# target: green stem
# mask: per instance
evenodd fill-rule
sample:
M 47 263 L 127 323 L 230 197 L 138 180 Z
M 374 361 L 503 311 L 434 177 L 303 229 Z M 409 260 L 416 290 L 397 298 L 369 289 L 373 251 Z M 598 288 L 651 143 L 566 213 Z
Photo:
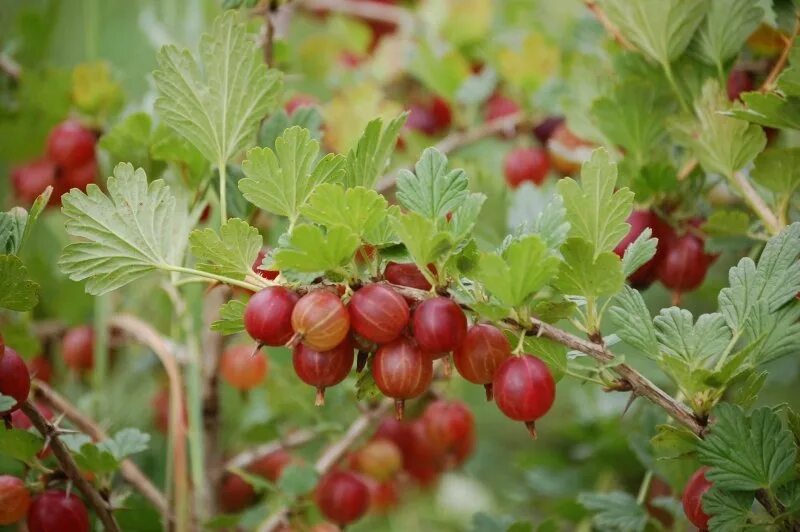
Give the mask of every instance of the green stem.
M 668 81 L 680 104 L 683 110 L 688 113 L 692 113 L 680 90 L 675 80 L 671 65 L 667 62 L 661 64 L 664 71 Z
M 226 163 L 222 160 L 219 165 L 220 191 L 219 197 L 220 199 L 220 225 L 223 226 L 227 219 L 226 189 L 227 172 Z
M 573 371 L 568 368 L 565 368 L 564 371 L 565 374 L 583 381 L 589 382 L 603 386 L 608 384 L 599 379 L 578 373 Z
M 722 354 L 715 365 L 714 370 L 716 371 L 720 371 L 724 365 L 728 357 L 732 351 L 741 335 L 741 331 L 737 331 L 733 336 L 731 340 Z
M 645 503 L 647 495 L 648 494 L 653 476 L 653 471 L 650 469 L 648 469 L 642 481 L 637 497 L 637 504 L 642 505 Z
M 212 279 L 219 281 L 223 283 L 247 289 L 253 291 L 258 291 L 263 287 L 245 281 L 241 281 L 228 277 L 186 267 L 164 264 L 159 266 L 159 268 L 167 271 L 190 274 L 190 275 Z

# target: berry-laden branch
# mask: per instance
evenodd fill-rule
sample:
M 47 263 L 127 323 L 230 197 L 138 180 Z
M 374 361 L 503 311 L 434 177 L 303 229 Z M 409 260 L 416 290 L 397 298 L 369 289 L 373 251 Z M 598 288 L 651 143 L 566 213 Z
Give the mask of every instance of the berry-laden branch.
M 464 131 L 455 132 L 441 139 L 434 147 L 442 153 L 447 154 L 452 152 L 460 148 L 476 142 L 480 140 L 515 128 L 521 124 L 525 118 L 524 113 L 514 113 L 486 122 L 475 128 Z M 382 194 L 394 187 L 396 179 L 396 172 L 385 176 L 377 183 L 376 190 Z
M 59 439 L 58 430 L 44 418 L 30 401 L 26 401 L 21 405 L 21 409 L 30 420 L 32 424 L 48 442 L 63 471 L 81 492 L 92 507 L 107 531 L 119 531 L 120 529 L 111 513 L 108 502 L 102 498 L 98 492 L 83 476 L 65 444 Z
M 293 448 L 301 446 L 311 441 L 317 437 L 318 433 L 312 430 L 298 430 L 288 434 L 283 438 L 277 439 L 260 445 L 256 447 L 240 453 L 234 456 L 227 461 L 224 466 L 225 469 L 245 469 L 253 463 L 270 454 L 280 450 Z
M 541 336 L 561 344 L 571 349 L 582 352 L 604 364 L 610 365 L 609 369 L 615 373 L 623 380 L 624 386 L 620 387 L 621 391 L 631 391 L 634 395 L 643 397 L 665 410 L 673 418 L 699 436 L 703 435 L 706 427 L 684 404 L 676 400 L 632 367 L 626 364 L 615 364 L 616 358 L 613 353 L 601 345 L 578 337 L 536 318 L 531 318 L 529 327 L 512 320 L 506 320 L 504 324 L 518 331 L 524 329 L 526 333 Z M 430 292 L 391 284 L 390 286 L 404 297 L 419 301 L 433 296 Z M 465 310 L 472 310 L 465 306 Z
M 107 439 L 108 435 L 91 419 L 79 410 L 66 399 L 45 383 L 34 379 L 33 386 L 37 397 L 55 411 L 61 413 L 82 432 L 98 441 Z M 166 498 L 144 474 L 132 460 L 126 459 L 121 462 L 120 468 L 122 476 L 129 484 L 135 488 L 163 514 L 172 519 Z
M 383 401 L 380 405 L 361 414 L 349 427 L 346 432 L 320 455 L 315 463 L 315 470 L 321 476 L 331 470 L 357 442 L 370 427 L 387 413 L 394 402 L 390 401 Z M 280 529 L 285 524 L 290 512 L 290 507 L 286 506 L 273 513 L 268 519 L 259 526 L 259 532 L 272 532 Z

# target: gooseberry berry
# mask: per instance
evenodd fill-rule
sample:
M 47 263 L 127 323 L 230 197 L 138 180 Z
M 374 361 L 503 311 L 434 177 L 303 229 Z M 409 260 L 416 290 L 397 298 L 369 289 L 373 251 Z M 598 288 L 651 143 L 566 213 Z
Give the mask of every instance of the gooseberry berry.
M 283 449 L 280 449 L 263 456 L 252 462 L 248 468 L 249 471 L 256 475 L 263 477 L 271 482 L 276 483 L 280 478 L 285 468 L 296 460 L 289 452 Z
M 348 305 L 351 326 L 356 333 L 367 340 L 380 344 L 387 343 L 397 338 L 409 322 L 410 311 L 406 300 L 390 287 L 379 284 L 371 284 L 363 287 L 354 293 Z
M 547 153 L 543 148 L 537 147 L 521 147 L 511 150 L 506 156 L 504 162 L 504 175 L 509 186 L 516 188 L 526 181 L 528 181 L 538 186 L 543 183 L 550 169 L 549 159 Z
M 26 203 L 31 203 L 49 186 L 54 186 L 56 177 L 56 165 L 48 159 L 44 158 L 15 167 L 11 173 L 11 177 L 16 196 Z
M 89 532 L 90 528 L 89 514 L 82 500 L 74 494 L 59 490 L 49 490 L 38 495 L 32 501 L 27 514 L 27 524 L 29 532 Z
M 430 282 L 424 276 L 416 265 L 412 263 L 401 263 L 389 262 L 384 270 L 384 278 L 389 282 L 396 285 L 405 286 L 421 290 L 430 290 L 431 286 Z
M 682 505 L 687 518 L 691 523 L 700 529 L 707 529 L 710 516 L 705 513 L 702 506 L 702 497 L 712 486 L 711 482 L 707 480 L 706 475 L 708 468 L 704 467 L 698 470 L 691 476 L 684 489 L 682 497 Z
M 493 387 L 496 403 L 500 410 L 508 417 L 514 420 L 525 422 L 532 436 L 535 437 L 535 426 L 534 422 L 548 412 L 555 399 L 555 381 L 547 365 L 538 358 L 531 355 L 507 358 L 498 368 L 493 379 Z
M 633 243 L 646 228 L 651 228 L 652 236 L 658 239 L 658 245 L 656 254 L 651 260 L 641 266 L 627 278 L 634 288 L 641 289 L 647 288 L 656 278 L 658 267 L 665 254 L 673 235 L 671 227 L 660 219 L 657 214 L 649 210 L 633 210 L 627 219 L 631 227 L 628 233 L 617 245 L 614 251 L 621 259 L 629 245 Z
M 258 252 L 258 253 L 256 258 L 252 266 L 253 271 L 260 276 L 266 279 L 270 280 L 274 280 L 279 274 L 279 272 L 274 270 L 266 270 L 261 268 L 264 259 L 267 253 L 267 250 L 263 249 Z
M 485 386 L 487 400 L 492 400 L 492 380 L 497 369 L 502 362 L 511 356 L 511 346 L 505 335 L 497 328 L 492 325 L 483 323 L 476 324 L 469 328 L 463 340 L 454 352 L 454 360 L 455 366 L 460 375 L 470 382 Z
M 678 293 L 694 290 L 701 285 L 704 280 L 709 267 L 714 258 L 704 252 L 704 242 L 692 233 L 687 232 L 682 236 L 676 237 L 669 243 L 662 259 L 658 266 L 658 278 L 664 286 Z
M 743 92 L 748 92 L 754 89 L 753 75 L 745 69 L 733 69 L 728 76 L 726 87 L 729 100 L 732 101 L 738 100 Z
M 66 189 L 77 188 L 84 191 L 88 185 L 95 182 L 97 167 L 94 158 L 92 158 L 78 166 L 64 169 L 61 175 L 61 179 Z
M 48 156 L 59 165 L 65 168 L 74 168 L 79 166 L 93 158 L 96 138 L 93 132 L 85 128 L 75 120 L 67 120 L 55 126 L 50 132 L 47 143 Z
M 218 498 L 221 509 L 225 512 L 230 513 L 240 512 L 249 506 L 254 502 L 256 495 L 254 488 L 240 476 L 235 474 L 226 474 L 221 483 L 218 492 Z
M 28 511 L 31 501 L 30 494 L 22 479 L 9 475 L 0 475 L 0 525 L 11 525 L 23 519 Z
M 328 519 L 341 526 L 346 525 L 357 520 L 365 514 L 370 504 L 369 490 L 366 484 L 355 474 L 347 471 L 333 470 L 325 475 L 319 482 L 315 494 L 315 500 L 322 514 Z
M 26 365 L 23 359 L 10 347 L 6 347 L 5 352 L 0 359 L 0 394 L 14 398 L 17 402 L 8 410 L 0 411 L 0 415 L 9 414 L 19 409 L 21 405 L 27 398 L 31 388 L 30 376 Z
M 350 327 L 350 317 L 345 307 L 337 295 L 327 290 L 314 290 L 301 298 L 294 307 L 291 317 L 291 323 L 297 337 L 302 342 L 310 349 L 321 352 L 332 350 L 344 341 L 348 334 Z
M 239 344 L 227 348 L 223 353 L 220 360 L 220 371 L 224 380 L 233 387 L 242 391 L 251 389 L 263 382 L 268 370 L 268 359 L 259 352 L 254 353 L 250 347 Z
M 402 468 L 403 462 L 402 452 L 396 444 L 390 440 L 385 438 L 376 438 L 367 443 L 353 455 L 352 462 L 353 468 L 379 482 L 384 482 L 394 477 L 398 471 Z
M 414 336 L 420 349 L 427 354 L 434 356 L 441 355 L 451 351 L 458 347 L 466 334 L 467 326 L 466 316 L 456 302 L 446 297 L 439 296 L 423 301 L 415 310 L 413 316 L 413 326 Z
M 489 122 L 518 113 L 521 109 L 519 105 L 512 99 L 500 93 L 496 92 L 489 97 L 485 105 L 485 120 Z
M 404 408 L 404 401 L 418 396 L 425 392 L 432 381 L 433 371 L 431 359 L 423 354 L 419 348 L 408 339 L 402 337 L 379 348 L 373 359 L 372 366 L 372 372 L 376 385 L 384 395 L 395 399 L 396 417 L 402 419 Z
M 299 298 L 295 293 L 279 286 L 271 286 L 263 289 L 253 294 L 246 306 L 243 318 L 245 329 L 252 338 L 264 345 L 273 346 L 281 346 L 290 340 L 293 334 L 291 319 L 293 310 Z
M 351 339 L 347 338 L 334 348 L 326 351 L 317 351 L 303 344 L 299 344 L 294 347 L 292 361 L 295 372 L 301 380 L 317 389 L 315 404 L 319 406 L 324 404 L 324 396 L 325 388 L 336 385 L 345 379 L 349 373 L 354 363 L 354 351 Z
M 427 436 L 434 445 L 448 452 L 456 448 L 460 441 L 471 438 L 474 434 L 475 421 L 471 412 L 464 403 L 457 401 L 436 400 L 427 406 L 421 418 L 426 430 Z
M 93 366 L 94 354 L 94 333 L 91 326 L 86 325 L 71 328 L 67 331 L 62 340 L 62 354 L 65 364 L 70 368 L 76 371 L 90 370 Z
M 31 378 L 37 379 L 49 384 L 52 379 L 52 366 L 49 360 L 42 355 L 38 355 L 29 360 L 27 364 Z
M 397 483 L 393 481 L 379 482 L 373 480 L 367 482 L 370 493 L 370 507 L 373 512 L 382 513 L 386 512 L 398 504 L 399 498 Z

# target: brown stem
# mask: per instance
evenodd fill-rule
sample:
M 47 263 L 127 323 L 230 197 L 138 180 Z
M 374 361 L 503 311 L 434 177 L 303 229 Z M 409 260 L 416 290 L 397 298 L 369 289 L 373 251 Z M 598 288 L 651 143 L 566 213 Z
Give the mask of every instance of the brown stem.
M 101 441 L 107 439 L 108 435 L 95 422 L 53 389 L 47 384 L 38 380 L 33 381 L 35 393 L 39 400 L 46 404 L 55 411 L 61 413 L 82 432 L 96 440 Z M 126 458 L 121 464 L 120 468 L 122 477 L 135 488 L 164 515 L 172 519 L 166 498 L 150 481 L 132 460 Z
M 408 33 L 414 28 L 414 17 L 408 9 L 390 4 L 380 2 L 351 0 L 302 0 L 298 3 L 302 8 L 317 10 L 329 10 L 354 16 L 363 19 L 389 23 L 397 26 L 399 32 Z
M 93 509 L 107 531 L 116 531 L 120 530 L 112 514 L 108 503 L 86 479 L 82 474 L 65 444 L 59 438 L 57 429 L 44 418 L 30 401 L 26 401 L 21 405 L 21 409 L 30 420 L 32 424 L 48 442 L 63 471 L 83 495 L 86 500 Z
M 274 39 L 275 29 L 272 21 L 273 7 L 273 2 L 270 2 L 263 14 L 264 24 L 264 33 L 262 46 L 264 62 L 269 67 L 273 66 Z
M 773 89 L 778 78 L 788 61 L 791 50 L 800 30 L 800 17 L 798 17 L 795 22 L 793 32 L 786 42 L 783 50 L 778 60 L 773 66 L 759 90 L 761 92 L 767 92 Z
M 476 142 L 481 139 L 486 138 L 519 126 L 524 120 L 524 114 L 520 113 L 515 113 L 485 123 L 472 129 L 466 131 L 454 132 L 440 140 L 434 147 L 446 155 L 462 147 Z M 376 187 L 378 192 L 385 192 L 394 187 L 396 178 L 396 172 L 381 178 Z
M 614 39 L 619 45 L 628 50 L 635 50 L 635 47 L 623 36 L 619 30 L 608 17 L 595 0 L 583 0 L 586 6 L 595 16 L 604 28 Z
M 324 450 L 315 463 L 315 469 L 319 475 L 323 475 L 332 469 L 374 423 L 386 414 L 392 405 L 392 401 L 384 401 L 376 408 L 368 410 L 360 415 L 349 427 L 342 437 L 337 440 Z M 287 521 L 290 510 L 288 505 L 275 512 L 257 529 L 261 532 L 272 532 L 281 528 Z
M 238 454 L 228 460 L 224 465 L 224 469 L 245 469 L 253 463 L 267 455 L 282 449 L 287 449 L 301 446 L 313 440 L 318 436 L 317 432 L 310 430 L 297 430 L 280 439 L 266 443 Z

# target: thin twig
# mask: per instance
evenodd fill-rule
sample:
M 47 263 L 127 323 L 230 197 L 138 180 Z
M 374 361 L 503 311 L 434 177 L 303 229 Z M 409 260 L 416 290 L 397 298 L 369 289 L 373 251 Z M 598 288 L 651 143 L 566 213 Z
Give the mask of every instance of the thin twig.
M 748 205 L 762 221 L 766 229 L 771 235 L 775 235 L 779 233 L 781 229 L 781 225 L 776 215 L 772 211 L 761 196 L 753 187 L 749 180 L 740 170 L 733 174 L 731 180 L 741 194 L 743 198 Z
M 606 31 L 606 32 L 610 34 L 619 45 L 628 50 L 635 50 L 636 48 L 623 36 L 619 30 L 608 17 L 601 7 L 597 4 L 596 0 L 584 0 L 584 3 L 588 9 L 592 12 Z
M 69 450 L 59 437 L 58 430 L 44 418 L 30 401 L 25 401 L 21 406 L 21 410 L 30 420 L 32 424 L 48 442 L 63 471 L 75 486 L 79 489 L 102 523 L 105 530 L 115 532 L 120 530 L 112 514 L 108 503 L 86 479 L 81 472 L 74 460 Z
M 264 63 L 269 67 L 273 66 L 274 41 L 275 31 L 272 19 L 273 11 L 273 3 L 269 1 L 267 7 L 263 13 L 264 26 L 263 29 L 263 41 L 262 46 Z
M 413 14 L 407 9 L 391 4 L 369 1 L 347 0 L 300 0 L 299 5 L 304 8 L 314 10 L 329 10 L 354 16 L 359 18 L 389 23 L 396 25 L 400 33 L 410 33 L 415 24 Z
M 794 28 L 791 36 L 787 39 L 783 50 L 778 60 L 773 66 L 759 90 L 761 92 L 767 92 L 773 89 L 777 80 L 777 79 L 783 70 L 787 62 L 795 40 L 800 32 L 800 17 L 798 17 L 795 22 Z
M 391 401 L 384 401 L 376 408 L 364 412 L 350 425 L 346 432 L 320 455 L 315 463 L 315 469 L 319 475 L 323 475 L 332 469 L 333 467 L 376 421 L 385 415 L 393 404 Z M 291 508 L 287 506 L 276 511 L 263 523 L 258 528 L 259 532 L 272 532 L 279 529 L 287 521 Z
M 517 127 L 524 121 L 525 117 L 523 113 L 515 113 L 485 123 L 475 128 L 469 130 L 452 133 L 439 141 L 434 147 L 443 153 L 447 154 L 467 145 L 474 143 L 480 140 Z M 377 191 L 382 193 L 388 191 L 395 185 L 396 175 L 396 171 L 391 174 L 387 175 L 380 179 L 376 187 Z
M 38 380 L 33 381 L 36 396 L 55 411 L 61 413 L 82 432 L 98 441 L 106 440 L 108 436 L 99 425 L 73 405 L 65 398 L 59 394 L 47 384 Z M 150 481 L 132 460 L 126 459 L 121 464 L 120 468 L 122 476 L 129 484 L 135 488 L 163 514 L 169 516 L 169 508 L 165 496 Z
M 301 446 L 315 439 L 320 434 L 312 430 L 298 430 L 288 434 L 283 438 L 277 439 L 247 450 L 236 455 L 229 459 L 224 465 L 224 469 L 245 469 L 253 463 L 266 456 L 282 449 L 288 449 Z

